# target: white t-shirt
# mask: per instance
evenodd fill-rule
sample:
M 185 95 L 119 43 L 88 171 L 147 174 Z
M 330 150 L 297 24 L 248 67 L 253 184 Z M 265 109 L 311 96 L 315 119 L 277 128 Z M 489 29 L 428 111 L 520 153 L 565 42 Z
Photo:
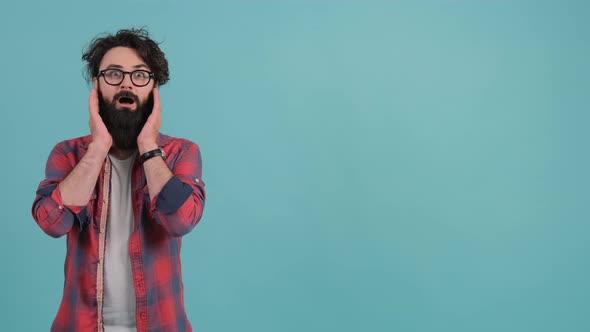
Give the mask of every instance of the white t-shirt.
M 129 159 L 121 160 L 109 155 L 112 165 L 110 202 L 107 222 L 104 267 L 104 285 L 103 312 L 105 332 L 136 332 L 136 315 L 135 292 L 133 284 L 129 253 L 128 248 L 129 238 L 133 230 L 134 218 L 132 206 L 131 183 L 131 170 L 137 154 L 133 154 Z

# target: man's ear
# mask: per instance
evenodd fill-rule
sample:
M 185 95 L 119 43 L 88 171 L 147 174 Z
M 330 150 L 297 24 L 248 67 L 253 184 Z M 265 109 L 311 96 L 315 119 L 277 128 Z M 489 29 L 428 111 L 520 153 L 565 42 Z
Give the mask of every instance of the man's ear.
M 98 81 L 96 77 L 93 77 L 92 79 L 93 83 L 93 87 L 97 87 Z

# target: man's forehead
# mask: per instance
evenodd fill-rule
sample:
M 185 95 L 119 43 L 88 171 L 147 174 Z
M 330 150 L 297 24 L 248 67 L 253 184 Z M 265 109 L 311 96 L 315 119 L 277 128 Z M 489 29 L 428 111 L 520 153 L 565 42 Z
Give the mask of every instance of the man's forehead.
M 125 66 L 118 64 L 112 63 L 114 64 L 106 64 L 105 67 L 106 68 L 125 69 Z M 132 66 L 131 67 L 131 68 L 136 69 L 148 69 L 150 68 L 146 65 L 142 63 L 143 64 L 139 64 Z
M 144 60 L 138 55 L 137 51 L 131 48 L 125 47 L 114 47 L 105 53 L 101 61 L 100 68 L 119 68 L 121 69 L 130 68 L 139 69 L 137 68 L 149 69 Z

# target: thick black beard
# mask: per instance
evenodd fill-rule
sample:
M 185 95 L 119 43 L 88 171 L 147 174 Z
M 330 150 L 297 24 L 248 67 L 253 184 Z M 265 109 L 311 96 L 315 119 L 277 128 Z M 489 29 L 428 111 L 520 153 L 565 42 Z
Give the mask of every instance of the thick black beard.
M 126 151 L 131 151 L 137 149 L 137 138 L 153 109 L 153 93 L 150 93 L 147 100 L 141 105 L 137 96 L 129 91 L 122 91 L 115 95 L 111 102 L 106 102 L 99 89 L 98 93 L 99 97 L 99 114 L 112 137 L 114 146 L 118 149 Z M 116 109 L 116 101 L 123 96 L 133 98 L 137 106 L 137 110 L 133 111 L 126 108 Z

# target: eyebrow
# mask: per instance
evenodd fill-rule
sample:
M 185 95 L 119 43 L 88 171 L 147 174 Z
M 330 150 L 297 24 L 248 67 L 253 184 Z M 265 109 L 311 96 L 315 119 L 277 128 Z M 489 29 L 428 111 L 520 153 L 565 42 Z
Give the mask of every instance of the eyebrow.
M 111 64 L 106 67 L 108 68 L 116 68 L 120 69 L 124 67 L 123 66 L 116 64 Z M 132 67 L 136 69 L 138 68 L 142 68 L 149 69 L 147 65 L 143 64 L 139 64 Z

